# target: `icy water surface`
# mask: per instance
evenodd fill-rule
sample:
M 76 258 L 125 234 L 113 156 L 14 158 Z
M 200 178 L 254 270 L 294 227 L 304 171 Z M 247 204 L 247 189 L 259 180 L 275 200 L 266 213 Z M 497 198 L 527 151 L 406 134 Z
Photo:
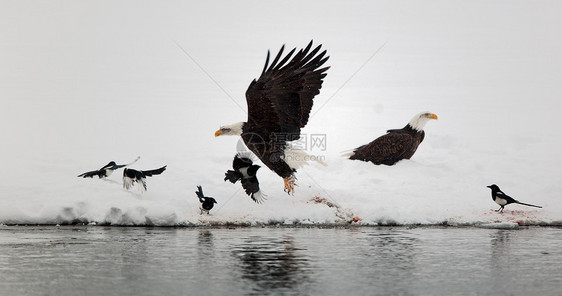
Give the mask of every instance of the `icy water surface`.
M 553 228 L 501 229 L 460 228 L 322 228 L 138 228 L 87 226 L 35 227 L 2 226 L 0 230 L 0 292 L 4 295 L 280 295 L 559 295 L 562 287 L 562 247 L 562 229 Z

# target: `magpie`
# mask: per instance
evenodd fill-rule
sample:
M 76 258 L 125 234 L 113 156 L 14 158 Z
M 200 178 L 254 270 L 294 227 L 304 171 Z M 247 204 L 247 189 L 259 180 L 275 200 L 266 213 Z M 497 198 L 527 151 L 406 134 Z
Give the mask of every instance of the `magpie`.
M 142 183 L 141 191 L 146 191 L 147 189 L 146 181 L 146 177 L 150 177 L 154 175 L 158 175 L 165 171 L 167 166 L 164 166 L 158 169 L 142 171 L 128 168 L 125 168 L 123 172 L 123 187 L 128 190 L 136 183 Z
M 205 197 L 203 193 L 202 187 L 199 185 L 197 186 L 198 190 L 198 191 L 195 192 L 201 204 L 200 210 L 202 215 L 204 211 L 205 212 L 209 215 L 209 211 L 213 208 L 215 203 L 217 203 L 215 199 L 212 197 Z
M 266 199 L 264 194 L 261 191 L 259 187 L 259 182 L 257 178 L 257 172 L 260 167 L 259 165 L 254 165 L 251 159 L 248 157 L 243 156 L 239 153 L 235 155 L 233 162 L 233 170 L 228 170 L 225 174 L 224 181 L 229 181 L 234 184 L 240 179 L 243 189 L 245 190 L 246 194 L 250 196 L 253 201 L 257 203 L 262 203 Z
M 129 166 L 133 164 L 140 159 L 140 155 L 132 162 L 127 164 L 121 165 L 117 165 L 115 161 L 111 161 L 100 169 L 98 170 L 86 172 L 77 176 L 77 177 L 90 178 L 94 178 L 92 177 L 97 176 L 101 179 L 102 178 L 109 177 L 113 172 L 113 171 L 123 167 Z
M 539 206 L 520 202 L 511 197 L 507 195 L 495 184 L 492 185 L 486 186 L 492 190 L 491 194 L 493 201 L 500 205 L 500 209 L 494 211 L 502 213 L 503 211 L 505 206 L 509 204 L 515 203 L 527 206 L 542 208 L 542 206 Z

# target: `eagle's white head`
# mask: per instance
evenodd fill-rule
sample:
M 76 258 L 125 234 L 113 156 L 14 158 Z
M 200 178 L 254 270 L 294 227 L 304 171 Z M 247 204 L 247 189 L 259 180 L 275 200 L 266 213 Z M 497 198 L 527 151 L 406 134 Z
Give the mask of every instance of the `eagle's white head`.
M 240 122 L 234 124 L 222 126 L 221 125 L 220 129 L 215 132 L 215 137 L 217 137 L 223 135 L 233 135 L 238 136 L 242 134 L 243 130 L 244 122 Z
M 439 117 L 435 114 L 430 112 L 422 112 L 418 114 L 417 114 L 410 120 L 409 125 L 414 129 L 418 131 L 422 131 L 426 124 L 429 120 L 433 119 L 437 120 L 438 118 Z

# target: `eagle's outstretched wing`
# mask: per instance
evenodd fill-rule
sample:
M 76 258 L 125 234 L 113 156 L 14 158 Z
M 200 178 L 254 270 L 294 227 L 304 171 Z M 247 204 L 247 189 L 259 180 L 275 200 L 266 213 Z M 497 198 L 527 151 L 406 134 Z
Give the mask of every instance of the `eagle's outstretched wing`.
M 299 134 L 301 128 L 307 124 L 313 103 L 313 98 L 318 94 L 327 71 L 330 67 L 319 68 L 328 60 L 325 50 L 319 53 L 321 44 L 312 50 L 312 40 L 305 49 L 301 49 L 293 57 L 296 47 L 283 58 L 284 45 L 269 66 L 269 52 L 261 75 L 257 80 L 253 80 L 246 92 L 246 98 L 248 106 L 248 124 L 257 128 L 263 136 L 269 137 L 272 132 L 291 134 Z

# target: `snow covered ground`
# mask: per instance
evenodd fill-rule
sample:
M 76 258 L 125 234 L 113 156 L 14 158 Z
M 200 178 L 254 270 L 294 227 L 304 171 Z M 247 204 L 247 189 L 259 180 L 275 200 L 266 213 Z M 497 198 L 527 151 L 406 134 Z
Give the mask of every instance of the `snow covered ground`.
M 124 1 L 0 1 L 0 163 L 0 224 L 49 224 L 78 222 L 119 225 L 280 224 L 441 224 L 509 227 L 518 224 L 562 224 L 562 159 L 559 120 L 562 109 L 562 20 L 559 16 L 560 4 L 555 1 L 216 1 L 194 4 L 188 1 L 148 2 Z M 239 138 L 231 137 L 213 138 L 218 126 L 246 120 L 244 90 L 261 71 L 268 48 L 276 52 L 283 43 L 290 47 L 304 47 L 311 39 L 328 50 L 330 69 L 315 103 L 308 126 L 303 130 L 310 154 L 322 156 L 329 167 L 313 164 L 300 170 L 295 196 L 284 194 L 282 179 L 264 167 L 259 172 L 260 183 L 269 200 L 259 206 L 234 185 L 223 181 L 225 171 L 230 168 Z M 438 114 L 440 120 L 427 123 L 425 139 L 412 159 L 389 167 L 342 159 L 339 153 L 366 143 L 383 134 L 387 128 L 402 128 L 414 114 L 426 110 Z M 99 168 L 111 160 L 124 164 L 141 155 L 135 169 L 154 169 L 168 164 L 164 174 L 148 179 L 148 192 L 126 191 L 121 187 L 121 169 L 106 180 L 76 178 L 78 174 Z M 503 215 L 491 211 L 497 208 L 486 186 L 494 183 L 519 200 L 544 206 L 543 210 L 510 204 Z M 198 184 L 219 202 L 209 216 L 200 216 L 195 191 Z M 325 135 L 325 147 L 312 146 L 313 135 Z

